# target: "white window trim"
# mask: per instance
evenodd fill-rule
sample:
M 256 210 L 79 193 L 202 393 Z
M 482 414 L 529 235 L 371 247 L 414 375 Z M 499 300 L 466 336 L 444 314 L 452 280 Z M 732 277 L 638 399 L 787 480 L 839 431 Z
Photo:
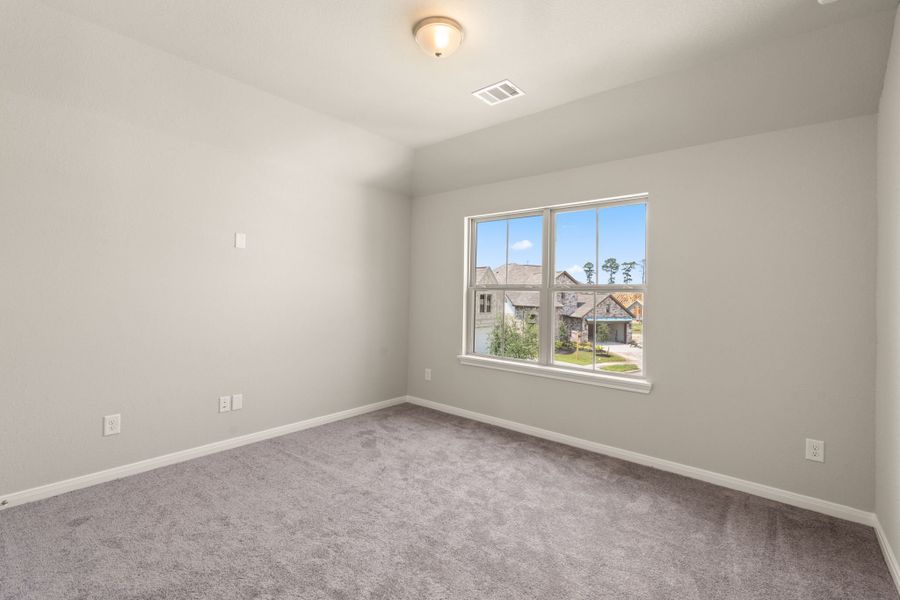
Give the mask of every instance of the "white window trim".
M 649 236 L 645 236 L 645 265 L 643 284 L 603 284 L 571 286 L 555 283 L 555 229 L 552 222 L 556 213 L 585 209 L 592 206 L 611 206 L 644 203 L 647 207 L 645 231 L 649 231 L 649 194 L 643 193 L 539 208 L 473 216 L 465 218 L 465 253 L 462 351 L 458 358 L 460 364 L 641 393 L 650 393 L 653 385 L 647 376 L 647 330 L 646 309 L 649 279 Z M 645 293 L 642 313 L 644 349 L 641 375 L 588 372 L 552 363 L 551 345 L 545 341 L 551 337 L 554 324 L 552 305 L 553 294 L 569 289 L 576 289 L 583 292 L 637 291 Z M 540 286 L 512 284 L 477 286 L 472 279 L 476 271 L 476 229 L 479 222 L 542 215 L 542 282 Z M 539 356 L 536 362 L 474 354 L 474 328 L 470 326 L 477 317 L 477 294 L 487 290 L 536 290 L 542 295 L 539 316 Z

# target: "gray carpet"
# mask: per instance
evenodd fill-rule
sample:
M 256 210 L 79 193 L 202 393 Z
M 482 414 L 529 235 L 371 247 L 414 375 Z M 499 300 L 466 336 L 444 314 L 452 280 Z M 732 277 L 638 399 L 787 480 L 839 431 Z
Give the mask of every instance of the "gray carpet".
M 872 529 L 684 478 L 406 404 L 0 512 L 0 599 L 14 599 L 427 599 L 898 599 Z

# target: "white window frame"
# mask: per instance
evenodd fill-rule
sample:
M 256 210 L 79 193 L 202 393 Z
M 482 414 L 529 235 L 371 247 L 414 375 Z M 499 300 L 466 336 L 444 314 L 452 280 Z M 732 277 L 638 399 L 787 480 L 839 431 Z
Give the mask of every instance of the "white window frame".
M 649 194 L 643 193 L 531 209 L 472 216 L 465 218 L 465 264 L 463 336 L 462 353 L 457 357 L 462 364 L 643 393 L 650 393 L 652 385 L 648 378 L 647 311 L 649 276 L 649 232 L 650 209 Z M 555 318 L 553 300 L 556 293 L 575 290 L 584 293 L 643 292 L 642 313 L 642 325 L 643 360 L 639 376 L 625 373 L 610 374 L 584 370 L 553 363 Z M 642 283 L 637 284 L 560 284 L 555 281 L 555 216 L 559 213 L 644 203 L 646 207 L 645 230 L 645 260 Z M 542 282 L 538 285 L 516 284 L 477 284 L 475 280 L 476 268 L 477 224 L 484 222 L 542 215 Z M 474 353 L 474 325 L 478 308 L 478 294 L 498 290 L 505 296 L 506 291 L 535 291 L 540 293 L 539 326 L 539 355 L 537 362 L 517 359 L 486 356 Z M 601 271 L 598 256 L 594 260 L 598 283 Z M 505 304 L 505 298 L 501 297 L 501 305 Z M 599 224 L 596 233 L 599 239 Z

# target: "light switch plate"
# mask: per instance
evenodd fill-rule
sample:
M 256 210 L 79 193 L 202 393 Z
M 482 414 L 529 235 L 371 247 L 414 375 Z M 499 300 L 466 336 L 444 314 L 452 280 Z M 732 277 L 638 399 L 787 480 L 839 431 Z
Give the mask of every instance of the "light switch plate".
M 235 248 L 242 249 L 246 248 L 246 233 L 235 233 Z
M 243 394 L 233 394 L 231 401 L 231 410 L 234 411 L 241 410 L 243 406 Z

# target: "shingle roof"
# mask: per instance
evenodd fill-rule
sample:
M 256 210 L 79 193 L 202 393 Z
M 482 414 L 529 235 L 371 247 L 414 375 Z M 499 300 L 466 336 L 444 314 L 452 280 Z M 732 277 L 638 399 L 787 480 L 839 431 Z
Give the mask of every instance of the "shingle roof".
M 630 307 L 635 302 L 643 303 L 643 292 L 617 292 L 612 295 L 623 307 Z
M 540 285 L 542 276 L 542 265 L 525 265 L 513 263 L 495 268 L 487 267 L 476 267 L 476 284 Z M 643 294 L 639 292 L 617 292 L 609 294 L 597 294 L 596 306 L 609 296 L 623 308 L 627 314 L 633 314 L 627 309 L 636 302 L 643 302 Z M 508 291 L 505 298 L 515 307 L 538 307 L 540 300 L 540 293 L 533 291 Z M 567 316 L 577 318 L 583 318 L 589 314 L 592 309 L 593 293 L 577 293 L 577 302 L 580 306 Z M 579 283 L 566 271 L 557 271 L 556 278 L 564 277 L 570 279 L 575 283 Z M 555 301 L 555 307 L 563 306 L 559 301 Z
M 513 263 L 501 266 L 495 269 L 495 273 L 499 282 L 509 284 L 517 284 L 538 285 L 541 283 L 542 269 L 541 265 L 524 265 Z
M 510 263 L 493 269 L 499 283 L 511 284 L 540 285 L 542 277 L 542 265 L 525 265 L 514 263 Z M 556 277 L 564 276 L 572 280 L 572 283 L 579 283 L 566 271 L 556 271 Z M 483 269 L 486 267 L 478 267 L 478 269 Z
M 507 299 L 516 307 L 535 307 L 539 306 L 540 294 L 539 292 L 529 291 L 524 291 L 520 292 L 516 291 L 508 291 L 506 294 Z
M 489 267 L 476 267 L 475 282 L 477 284 L 496 284 L 497 280 L 495 272 Z
M 583 318 L 588 315 L 594 307 L 591 304 L 592 299 L 590 294 L 579 294 L 579 302 L 582 301 L 582 296 L 586 296 L 587 298 L 582 305 L 577 308 L 570 316 L 576 318 Z M 618 293 L 606 294 L 598 293 L 595 306 L 599 306 L 607 297 L 611 297 L 625 312 L 633 317 L 634 316 L 621 301 L 618 296 L 623 295 Z
M 538 285 L 542 282 L 542 265 L 525 265 L 513 263 L 496 268 L 495 272 L 499 282 L 503 283 L 506 276 L 505 283 L 515 285 L 515 284 Z M 540 293 L 531 291 L 509 291 L 506 296 L 515 307 L 538 307 L 540 300 Z M 557 272 L 557 278 L 565 272 Z M 555 306 L 561 306 L 560 302 L 556 302 Z
M 580 306 L 568 316 L 576 318 L 583 318 L 594 308 L 589 300 Z M 601 300 L 596 303 L 599 304 Z

